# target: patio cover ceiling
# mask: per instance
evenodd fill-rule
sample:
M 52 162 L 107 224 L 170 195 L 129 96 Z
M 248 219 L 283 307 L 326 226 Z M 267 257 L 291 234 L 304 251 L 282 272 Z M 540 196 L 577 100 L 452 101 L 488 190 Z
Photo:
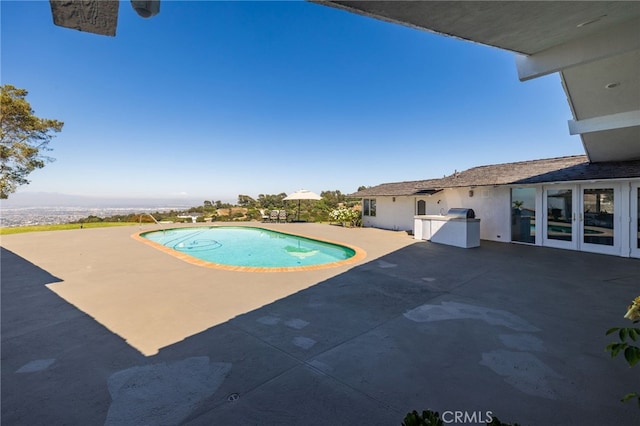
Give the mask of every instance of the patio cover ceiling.
M 570 135 L 580 135 L 587 156 L 590 162 L 640 160 L 640 2 L 636 1 L 332 1 L 310 0 L 315 3 L 327 5 L 375 18 L 487 45 L 514 52 L 519 79 L 523 81 L 558 72 L 573 115 L 568 124 Z

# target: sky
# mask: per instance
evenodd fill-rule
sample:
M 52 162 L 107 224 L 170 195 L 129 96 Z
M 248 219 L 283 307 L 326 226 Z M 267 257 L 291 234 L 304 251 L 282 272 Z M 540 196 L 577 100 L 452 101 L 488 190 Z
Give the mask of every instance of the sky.
M 17 190 L 21 194 L 41 192 L 116 198 L 145 198 L 237 201 L 238 195 L 289 194 L 297 190 L 354 192 L 361 186 L 435 178 L 477 166 L 585 153 L 579 137 L 569 135 L 567 123 L 572 117 L 558 74 L 523 82 L 518 81 L 514 53 L 399 25 L 304 1 L 162 1 L 160 14 L 147 20 L 138 16 L 127 1 L 120 2 L 116 37 L 102 36 L 54 26 L 48 1 L 1 1 L 1 83 L 29 90 L 27 98 L 37 116 L 64 121 L 64 129 L 49 143 L 54 161 L 29 176 L 31 183 Z

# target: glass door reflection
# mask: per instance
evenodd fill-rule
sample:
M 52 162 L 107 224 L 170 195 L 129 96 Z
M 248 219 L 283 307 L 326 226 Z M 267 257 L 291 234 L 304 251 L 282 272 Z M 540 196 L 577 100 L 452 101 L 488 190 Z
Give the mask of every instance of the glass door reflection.
M 614 217 L 615 211 L 614 188 L 584 188 L 583 195 L 582 242 L 586 244 L 592 244 L 614 246 Z
M 631 256 L 634 257 L 640 258 L 640 182 L 632 184 L 631 188 L 630 205 L 630 238 Z
M 573 189 L 547 189 L 546 194 L 547 216 L 546 239 L 573 242 Z
M 636 195 L 637 197 L 635 201 L 636 203 L 636 216 L 635 220 L 636 224 L 636 234 L 637 238 L 636 242 L 636 246 L 635 248 L 640 250 L 640 186 L 637 190 Z
M 536 192 L 536 188 L 512 188 L 511 193 L 511 241 L 535 244 L 536 219 L 535 208 Z

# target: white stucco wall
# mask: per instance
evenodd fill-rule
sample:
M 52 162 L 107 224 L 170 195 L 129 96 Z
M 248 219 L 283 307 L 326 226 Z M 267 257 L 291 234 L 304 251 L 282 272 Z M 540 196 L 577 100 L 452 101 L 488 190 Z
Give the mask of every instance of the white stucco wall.
M 392 197 L 375 197 L 377 206 L 377 215 L 373 217 L 363 216 L 363 226 L 394 230 L 413 231 L 416 202 L 420 200 L 425 200 L 426 215 L 441 214 L 446 214 L 450 208 L 470 208 L 474 210 L 477 218 L 481 219 L 480 226 L 480 238 L 485 240 L 504 241 L 510 241 L 510 189 L 506 187 L 485 187 L 481 188 L 473 188 L 473 197 L 468 196 L 471 188 L 446 189 L 430 196 L 395 197 L 395 203 Z
M 449 208 L 447 204 L 447 198 L 443 191 L 435 194 L 426 196 L 419 196 L 414 199 L 416 203 L 421 200 L 425 200 L 425 215 L 431 215 L 446 214 Z
M 474 188 L 460 188 L 444 190 L 449 208 L 453 208 L 460 207 L 473 209 L 477 218 L 480 219 L 480 238 L 484 240 L 501 241 L 510 241 L 510 188 L 506 187 L 478 187 Z M 473 191 L 473 196 L 470 196 L 470 191 Z
M 376 201 L 376 216 L 363 216 L 363 226 L 368 227 L 373 227 L 390 230 L 413 231 L 414 204 L 414 197 L 395 197 L 395 202 L 392 197 L 375 197 Z

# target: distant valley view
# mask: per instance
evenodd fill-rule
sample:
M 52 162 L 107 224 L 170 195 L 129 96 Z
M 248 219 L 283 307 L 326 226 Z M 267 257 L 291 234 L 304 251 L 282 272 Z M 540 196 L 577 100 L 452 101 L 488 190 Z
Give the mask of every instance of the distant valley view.
M 75 222 L 91 216 L 104 218 L 119 215 L 124 215 L 187 209 L 199 202 L 195 200 L 179 200 L 104 198 L 48 193 L 20 193 L 11 195 L 8 199 L 0 200 L 0 227 L 58 224 Z
M 283 200 L 286 193 L 268 195 L 260 194 L 257 200 L 247 195 L 239 195 L 236 203 L 208 200 L 115 199 L 45 193 L 39 194 L 14 194 L 8 199 L 0 200 L 0 227 L 10 227 L 74 223 L 109 222 L 149 222 L 158 221 L 172 222 L 254 220 L 264 220 L 264 216 L 274 209 L 287 211 L 288 220 L 323 221 L 329 220 L 329 211 L 341 206 L 350 208 L 359 204 L 357 199 L 350 198 L 338 191 L 323 191 L 321 200 L 316 201 L 304 200 L 300 203 Z

